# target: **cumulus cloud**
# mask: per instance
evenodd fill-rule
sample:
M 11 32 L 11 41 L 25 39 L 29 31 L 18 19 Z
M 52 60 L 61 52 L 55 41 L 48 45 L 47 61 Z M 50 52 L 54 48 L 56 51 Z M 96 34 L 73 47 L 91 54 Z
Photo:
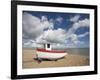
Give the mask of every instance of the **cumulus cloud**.
M 22 17 L 23 21 L 22 19 L 23 31 L 23 38 L 31 38 L 35 39 L 36 38 L 41 34 L 42 34 L 44 29 L 48 28 L 51 24 L 50 23 L 45 16 L 42 16 L 41 19 L 28 13 L 24 12 L 23 15 L 23 19 Z
M 49 42 L 56 43 L 64 43 L 66 36 L 66 31 L 60 28 L 59 28 L 55 30 L 49 30 L 45 31 L 43 35 L 43 39 Z
M 70 18 L 70 21 L 73 22 L 77 22 L 79 20 L 80 16 L 81 15 L 75 15 L 75 16 Z
M 67 47 L 67 45 L 65 44 L 55 43 L 57 44 L 53 44 L 52 47 L 54 49 L 66 49 Z
M 68 30 L 68 34 L 70 34 L 75 33 L 77 29 L 84 27 L 89 27 L 90 26 L 90 22 L 89 19 L 85 18 L 87 19 L 80 20 L 76 22 L 73 23 L 72 27 Z
M 77 36 L 80 38 L 87 36 L 89 33 L 90 32 L 86 32 Z
M 57 22 L 62 23 L 63 19 L 62 17 L 60 17 L 56 18 L 56 20 Z
M 23 42 L 23 47 L 34 48 L 43 48 L 43 45 L 35 42 L 34 40 L 28 40 L 25 42 Z
M 82 44 L 85 42 L 79 40 L 79 38 L 82 38 L 90 34 L 88 33 L 90 32 L 85 32 L 85 33 L 77 35 L 78 34 L 74 34 L 74 33 L 70 35 L 68 39 L 70 39 L 72 45 Z M 70 43 L 70 42 L 69 41 L 69 43 Z M 72 44 L 72 43 L 73 43 L 74 44 Z
M 72 26 L 67 32 L 67 39 L 70 39 L 71 40 L 73 44 L 77 44 L 81 43 L 82 44 L 84 42 L 80 41 L 79 42 L 79 38 L 85 37 L 85 36 L 89 34 L 89 32 L 85 32 L 85 33 L 78 35 L 74 33 L 80 28 L 85 27 L 89 28 L 88 27 L 90 26 L 90 22 L 89 19 L 86 18 L 82 20 L 79 20 L 80 16 L 81 15 L 77 15 L 73 17 L 69 20 L 73 22 Z
M 41 20 L 42 22 L 47 21 L 48 21 L 47 17 L 45 16 L 41 16 Z
M 90 33 L 88 32 L 84 33 L 79 35 L 75 34 L 76 30 L 82 27 L 89 27 L 89 19 L 85 18 L 87 19 L 79 20 L 80 16 L 81 15 L 77 15 L 70 19 L 70 21 L 72 21 L 73 22 L 72 27 L 68 30 L 64 30 L 66 29 L 60 28 L 54 29 L 54 22 L 56 22 L 52 19 L 51 19 L 47 20 L 49 19 L 45 16 L 41 16 L 41 18 L 35 16 L 25 12 L 23 14 L 23 19 L 22 23 L 23 27 L 23 44 L 24 46 L 37 47 L 44 47 L 40 45 L 42 44 L 40 43 L 45 43 L 49 42 L 51 43 L 55 43 L 57 44 L 53 45 L 53 48 L 66 48 L 66 45 L 64 44 L 67 44 L 71 46 L 71 45 L 81 43 L 83 43 L 79 41 L 79 37 L 80 38 L 84 37 Z M 59 16 L 56 20 L 56 21 L 61 22 L 62 22 L 63 19 L 60 17 Z

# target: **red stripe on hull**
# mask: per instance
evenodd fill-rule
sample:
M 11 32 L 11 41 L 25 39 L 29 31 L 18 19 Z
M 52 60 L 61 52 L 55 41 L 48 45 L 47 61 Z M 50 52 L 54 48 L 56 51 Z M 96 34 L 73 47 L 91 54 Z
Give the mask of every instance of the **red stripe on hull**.
M 63 50 L 51 50 L 41 49 L 37 49 L 37 51 L 43 52 L 54 53 L 65 53 L 65 51 Z

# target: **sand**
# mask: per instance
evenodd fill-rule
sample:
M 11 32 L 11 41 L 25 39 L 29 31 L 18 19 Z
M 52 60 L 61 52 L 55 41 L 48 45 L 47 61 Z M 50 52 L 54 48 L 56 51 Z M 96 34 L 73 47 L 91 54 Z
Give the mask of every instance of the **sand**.
M 40 63 L 36 62 L 38 61 L 33 58 L 36 58 L 36 51 L 32 49 L 23 49 L 22 57 L 23 55 L 22 60 L 22 65 L 23 69 L 29 68 L 27 69 L 32 68 L 41 68 L 56 67 L 67 67 L 71 66 L 69 67 L 74 66 L 85 66 L 89 65 L 89 60 L 88 56 L 77 55 L 69 54 L 68 54 L 63 58 L 56 61 L 49 61 L 45 60 Z

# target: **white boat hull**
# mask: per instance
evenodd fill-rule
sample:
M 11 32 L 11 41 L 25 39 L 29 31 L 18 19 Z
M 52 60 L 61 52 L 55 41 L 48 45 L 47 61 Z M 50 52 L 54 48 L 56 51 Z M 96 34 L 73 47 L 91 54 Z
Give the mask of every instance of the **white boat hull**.
M 54 59 L 58 59 L 62 58 L 68 54 L 64 52 L 65 53 L 53 53 L 45 52 L 37 51 L 37 56 L 38 58 L 47 59 L 53 60 Z

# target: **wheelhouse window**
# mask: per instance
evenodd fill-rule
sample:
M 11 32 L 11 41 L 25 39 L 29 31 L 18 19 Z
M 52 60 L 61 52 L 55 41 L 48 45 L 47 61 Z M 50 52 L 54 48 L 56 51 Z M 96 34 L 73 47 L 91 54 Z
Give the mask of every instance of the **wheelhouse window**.
M 47 44 L 47 48 L 50 48 L 50 44 Z

